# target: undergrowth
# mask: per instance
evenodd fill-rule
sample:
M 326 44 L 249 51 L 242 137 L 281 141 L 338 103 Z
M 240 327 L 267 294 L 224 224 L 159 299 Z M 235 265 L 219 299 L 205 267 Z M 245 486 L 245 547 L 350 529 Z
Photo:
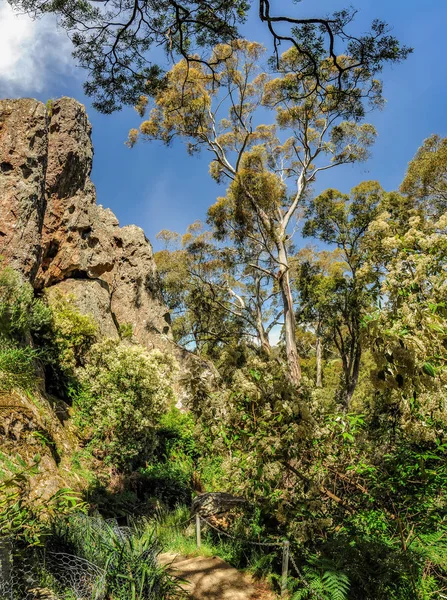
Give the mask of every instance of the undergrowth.
M 149 527 L 146 521 L 142 520 L 133 523 L 125 529 L 118 528 L 115 523 L 108 523 L 100 517 L 89 517 L 78 515 L 68 520 L 55 521 L 48 543 L 49 547 L 87 560 L 104 571 L 104 596 L 116 600 L 157 600 L 181 597 L 179 585 L 157 561 L 160 545 L 156 538 L 153 527 Z

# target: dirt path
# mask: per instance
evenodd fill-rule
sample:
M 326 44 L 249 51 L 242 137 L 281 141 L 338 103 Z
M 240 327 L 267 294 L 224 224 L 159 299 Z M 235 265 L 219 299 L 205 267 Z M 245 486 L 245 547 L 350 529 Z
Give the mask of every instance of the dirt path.
M 159 556 L 159 562 L 163 565 L 170 565 L 170 571 L 176 576 L 187 581 L 183 588 L 196 600 L 274 600 L 275 596 L 265 588 L 250 581 L 249 577 L 243 574 L 219 558 L 215 557 L 187 557 L 170 553 L 164 553 Z

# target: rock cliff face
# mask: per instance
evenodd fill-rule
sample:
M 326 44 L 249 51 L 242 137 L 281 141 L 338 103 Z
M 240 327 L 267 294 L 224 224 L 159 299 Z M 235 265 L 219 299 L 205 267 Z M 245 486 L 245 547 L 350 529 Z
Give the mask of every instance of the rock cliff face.
M 44 105 L 33 100 L 5 100 L 0 102 L 0 253 L 6 256 L 12 265 L 20 270 L 31 280 L 35 277 L 39 264 L 41 245 L 41 233 L 45 209 L 45 176 L 47 168 L 48 136 L 48 116 Z
M 93 155 L 90 124 L 83 106 L 71 98 L 62 98 L 54 102 L 50 110 L 38 101 L 29 99 L 0 101 L 0 252 L 9 264 L 19 270 L 38 288 L 59 289 L 76 297 L 81 311 L 92 314 L 98 322 L 102 334 L 113 337 L 118 335 L 118 326 L 132 323 L 135 339 L 147 347 L 169 348 L 170 344 L 169 314 L 162 301 L 152 249 L 142 230 L 135 226 L 120 227 L 114 214 L 96 203 L 95 187 L 90 179 Z
M 100 336 L 118 338 L 120 326 L 131 324 L 135 340 L 150 349 L 155 348 L 172 352 L 179 362 L 180 373 L 176 388 L 179 405 L 187 394 L 186 376 L 190 382 L 200 377 L 205 383 L 218 381 L 210 365 L 175 344 L 171 336 L 169 314 L 163 303 L 152 247 L 141 229 L 135 226 L 120 227 L 114 214 L 96 203 L 95 187 L 90 179 L 93 151 L 90 137 L 91 129 L 84 107 L 73 99 L 63 98 L 54 102 L 49 110 L 40 102 L 30 99 L 0 101 L 0 254 L 7 263 L 22 273 L 38 291 L 44 290 L 48 296 L 60 293 L 74 297 L 80 311 L 93 317 L 97 324 Z M 0 451 L 12 456 L 19 454 L 29 463 L 37 452 L 41 455 L 40 470 L 32 484 L 31 496 L 44 502 L 62 487 L 83 487 L 82 480 L 73 469 L 73 460 L 79 453 L 79 443 L 70 419 L 69 407 L 61 400 L 46 394 L 42 386 L 33 398 L 18 392 L 0 394 Z M 38 439 L 48 440 L 44 450 Z

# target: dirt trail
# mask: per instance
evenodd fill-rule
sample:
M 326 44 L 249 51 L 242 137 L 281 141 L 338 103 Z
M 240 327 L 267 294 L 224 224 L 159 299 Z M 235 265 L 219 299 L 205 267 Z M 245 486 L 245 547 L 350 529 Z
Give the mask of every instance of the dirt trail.
M 163 565 L 170 565 L 170 571 L 176 576 L 189 582 L 183 586 L 186 591 L 191 594 L 191 598 L 198 600 L 274 600 L 275 596 L 265 588 L 250 581 L 249 577 L 243 574 L 219 558 L 215 557 L 187 557 L 170 553 L 164 553 L 159 556 L 159 562 Z

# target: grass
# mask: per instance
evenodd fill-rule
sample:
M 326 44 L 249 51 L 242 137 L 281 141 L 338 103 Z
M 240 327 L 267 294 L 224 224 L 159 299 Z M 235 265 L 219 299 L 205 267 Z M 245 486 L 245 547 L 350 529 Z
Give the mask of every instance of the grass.
M 92 455 L 90 449 L 84 448 L 81 450 L 75 451 L 71 457 L 71 473 L 83 480 L 89 485 L 93 485 L 96 481 L 97 477 L 92 467 L 89 466 L 92 460 Z
M 67 521 L 55 523 L 48 547 L 88 560 L 105 572 L 105 595 L 116 600 L 159 600 L 179 597 L 178 583 L 170 576 L 164 568 L 158 565 L 157 558 L 160 548 L 153 527 L 149 527 L 147 522 L 141 521 L 135 523 L 124 531 L 98 517 L 89 517 L 78 515 Z
M 35 387 L 36 381 L 35 361 L 39 355 L 38 351 L 28 346 L 21 347 L 6 338 L 0 337 L 0 392 L 8 392 L 15 388 L 26 390 L 30 390 Z

